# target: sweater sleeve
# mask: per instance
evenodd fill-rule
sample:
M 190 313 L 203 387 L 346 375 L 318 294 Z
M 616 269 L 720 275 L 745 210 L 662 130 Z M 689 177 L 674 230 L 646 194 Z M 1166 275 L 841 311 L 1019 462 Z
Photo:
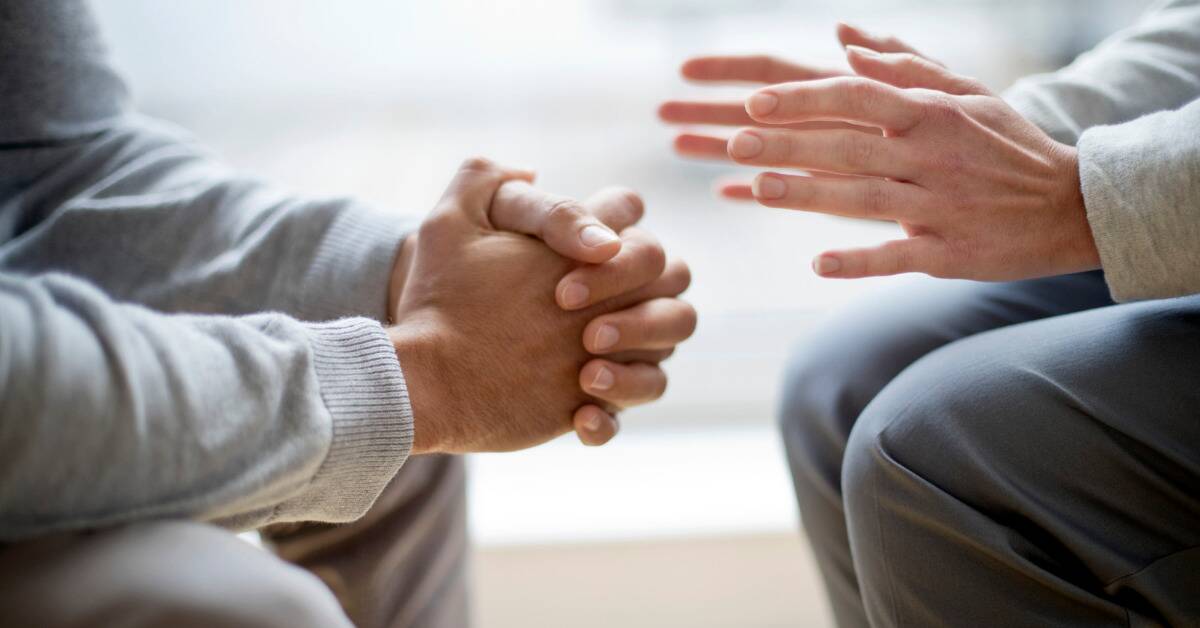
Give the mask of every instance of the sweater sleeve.
M 1117 301 L 1174 297 L 1200 293 L 1200 99 L 1178 110 L 1157 113 L 1120 125 L 1095 127 L 1084 132 L 1078 144 L 1082 187 L 1088 218 L 1111 292 Z
M 1149 113 L 1180 108 L 1200 95 L 1200 0 L 1168 0 L 1157 4 L 1135 25 L 1114 35 L 1067 67 L 1053 73 L 1025 78 L 1018 82 L 1003 95 L 1012 106 L 1058 141 L 1075 145 L 1084 131 L 1093 126 L 1126 122 Z
M 0 227 L 11 226 L 8 242 L 0 232 L 0 270 L 31 275 L 54 272 L 83 277 L 117 300 L 136 303 L 164 312 L 246 314 L 272 309 L 306 321 L 358 316 L 384 322 L 387 317 L 387 288 L 397 253 L 414 220 L 378 210 L 349 198 L 304 198 L 269 183 L 233 171 L 174 126 L 132 114 L 85 141 L 42 146 L 0 148 L 0 168 L 20 191 L 5 198 L 0 186 Z
M 412 443 L 412 419 L 402 373 L 390 341 L 378 323 L 361 317 L 308 325 L 274 312 L 245 317 L 169 315 L 113 301 L 87 282 L 53 273 L 35 278 L 0 274 L 0 539 L 11 540 L 54 531 L 98 527 L 143 518 L 189 517 L 243 529 L 283 521 L 349 521 L 364 513 L 404 461 Z
M 85 0 L 0 2 L 0 157 L 0 270 L 30 274 L 57 272 L 83 277 L 115 298 L 170 312 L 251 313 L 271 308 L 310 321 L 357 315 L 383 321 L 386 317 L 386 288 L 395 255 L 412 222 L 347 199 L 298 197 L 262 181 L 233 172 L 179 129 L 138 115 L 130 108 L 128 88 L 110 63 L 100 32 Z

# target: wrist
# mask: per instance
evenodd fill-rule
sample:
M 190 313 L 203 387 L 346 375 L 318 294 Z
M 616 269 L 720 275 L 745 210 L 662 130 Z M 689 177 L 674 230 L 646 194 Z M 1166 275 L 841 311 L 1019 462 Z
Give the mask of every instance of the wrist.
M 1063 243 L 1067 258 L 1065 262 L 1065 272 L 1079 272 L 1098 269 L 1102 264 L 1088 217 L 1081 181 L 1078 151 L 1075 147 L 1059 143 L 1058 148 L 1062 165 L 1059 179 L 1062 183 L 1055 205 L 1061 210 L 1065 218 L 1061 223 L 1067 230 Z
M 394 325 L 386 330 L 405 376 L 410 404 L 413 415 L 413 439 L 411 453 L 415 455 L 438 453 L 447 451 L 445 433 L 439 419 L 444 415 L 444 405 L 441 401 L 439 369 L 429 334 L 413 329 L 416 324 L 408 324 L 403 328 Z
M 398 322 L 396 315 L 406 282 L 414 260 L 417 246 L 417 232 L 413 231 L 402 240 L 397 252 L 389 280 L 387 300 L 387 318 L 389 325 Z

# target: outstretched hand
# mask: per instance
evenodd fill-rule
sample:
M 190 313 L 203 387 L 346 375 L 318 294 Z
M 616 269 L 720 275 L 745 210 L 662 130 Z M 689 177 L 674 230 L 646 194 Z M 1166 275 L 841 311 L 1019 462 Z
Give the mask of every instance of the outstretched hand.
M 799 63 L 764 55 L 716 55 L 695 57 L 685 62 L 680 71 L 685 79 L 702 84 L 719 84 L 726 83 L 758 85 L 826 79 L 851 75 L 850 69 Z M 676 100 L 664 102 L 659 108 L 659 116 L 663 121 L 674 124 L 720 127 L 771 127 L 814 130 L 827 129 L 847 129 L 878 135 L 879 129 L 835 121 L 811 121 L 789 124 L 778 124 L 756 120 L 747 113 L 744 99 L 718 101 Z M 729 135 L 713 132 L 681 131 L 674 139 L 674 149 L 683 157 L 729 161 L 728 145 Z M 839 24 L 837 30 L 838 41 L 844 46 L 864 46 L 884 52 L 919 54 L 914 48 L 894 38 L 872 34 L 851 25 Z M 724 197 L 736 200 L 754 200 L 750 181 L 722 182 L 717 192 Z
M 909 237 L 869 248 L 826 251 L 814 259 L 814 270 L 824 277 L 849 278 L 919 272 L 935 276 L 989 280 L 1010 280 L 1098 269 L 1099 259 L 1082 202 L 1076 150 L 1052 139 L 976 81 L 955 74 L 893 39 L 867 38 L 849 42 L 844 29 L 840 34 L 854 75 L 808 75 L 758 89 L 743 102 L 743 110 L 751 123 L 728 139 L 723 148 L 730 159 L 745 165 L 794 170 L 759 174 L 751 185 L 735 184 L 722 190 L 728 196 L 754 199 L 764 205 L 843 216 L 896 221 Z M 718 138 L 707 138 L 709 156 L 715 156 Z M 676 146 L 700 141 L 681 134 Z M 799 76 L 798 71 L 775 71 L 771 76 Z

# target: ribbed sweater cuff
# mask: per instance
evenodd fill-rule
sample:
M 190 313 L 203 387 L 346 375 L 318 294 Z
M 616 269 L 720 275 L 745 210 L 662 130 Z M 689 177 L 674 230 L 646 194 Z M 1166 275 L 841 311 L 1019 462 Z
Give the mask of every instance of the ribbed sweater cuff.
M 410 453 L 413 437 L 413 417 L 403 374 L 391 341 L 378 323 L 361 317 L 308 325 L 315 367 L 323 400 L 332 418 L 332 438 L 328 454 L 298 504 L 308 512 L 323 512 L 323 520 L 333 522 L 351 521 L 363 515 L 398 471 Z

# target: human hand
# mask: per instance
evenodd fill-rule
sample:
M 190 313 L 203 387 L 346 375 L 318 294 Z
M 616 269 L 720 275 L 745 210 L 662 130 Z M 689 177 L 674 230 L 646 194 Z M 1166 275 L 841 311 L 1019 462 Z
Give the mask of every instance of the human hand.
M 769 172 L 758 175 L 752 186 L 753 197 L 765 205 L 851 217 L 895 220 L 909 237 L 871 248 L 828 251 L 814 259 L 814 269 L 824 277 L 847 278 L 920 272 L 935 276 L 991 280 L 1010 280 L 1076 272 L 1099 267 L 1099 258 L 1087 219 L 1081 192 L 1076 149 L 1056 142 L 981 85 L 911 53 L 881 53 L 851 45 L 847 59 L 859 76 L 780 84 L 758 90 L 745 101 L 747 114 L 765 127 L 742 129 L 728 143 L 730 157 L 744 165 L 790 168 L 839 175 L 831 178 Z M 778 126 L 827 119 L 879 129 L 881 136 L 835 129 L 787 129 Z
M 666 386 L 666 377 L 657 366 L 673 354 L 675 346 L 691 335 L 697 322 L 694 308 L 677 298 L 690 284 L 690 269 L 679 259 L 666 261 L 661 246 L 644 232 L 629 228 L 641 219 L 644 204 L 634 192 L 623 188 L 606 188 L 581 203 L 534 188 L 525 181 L 506 181 L 498 190 L 489 213 L 496 228 L 548 239 L 548 245 L 562 255 L 579 260 L 566 246 L 555 246 L 552 242 L 574 243 L 574 238 L 552 236 L 555 231 L 567 234 L 578 233 L 579 225 L 598 220 L 621 233 L 622 245 L 616 255 L 602 263 L 579 265 L 560 280 L 555 290 L 555 301 L 565 310 L 578 310 L 616 297 L 642 282 L 662 278 L 673 292 L 591 320 L 583 332 L 582 344 L 592 354 L 600 357 L 587 362 L 580 371 L 580 385 L 584 391 L 616 408 L 627 408 L 658 399 Z M 575 413 L 575 430 L 583 443 L 598 446 L 613 437 L 619 426 L 616 416 L 595 405 L 585 405 Z
M 682 75 L 689 80 L 706 84 L 725 83 L 769 84 L 826 79 L 851 75 L 847 69 L 792 62 L 765 55 L 738 56 L 734 55 L 698 56 L 685 62 L 681 69 Z M 743 100 L 713 101 L 665 101 L 659 108 L 659 118 L 669 123 L 691 125 L 742 127 L 746 126 L 817 130 L 824 129 L 846 129 L 875 134 L 879 134 L 879 129 L 837 121 L 809 121 L 787 124 L 780 124 L 752 119 L 748 114 Z M 728 160 L 728 135 L 683 131 L 676 135 L 673 148 L 682 156 L 705 159 Z M 842 46 L 859 46 L 883 52 L 921 54 L 907 44 L 892 37 L 876 35 L 846 24 L 838 24 L 837 37 Z M 721 182 L 717 191 L 721 196 L 736 200 L 754 200 L 749 181 Z
M 570 429 L 573 411 L 583 403 L 602 403 L 611 409 L 657 398 L 665 385 L 665 376 L 656 365 L 694 327 L 694 310 L 674 298 L 688 285 L 687 266 L 674 262 L 665 271 L 662 250 L 649 236 L 633 228 L 622 228 L 623 243 L 606 263 L 578 268 L 531 237 L 495 231 L 492 218 L 564 246 L 562 234 L 580 232 L 568 227 L 581 220 L 568 205 L 518 182 L 529 174 L 505 170 L 482 160 L 467 160 L 434 213 L 402 251 L 403 283 L 392 293 L 398 296 L 393 319 L 401 323 L 390 330 L 406 371 L 418 424 L 414 452 L 502 450 L 532 446 Z M 618 227 L 637 221 L 640 211 L 628 194 L 609 192 L 590 202 L 597 214 Z M 621 323 L 634 322 L 649 333 L 640 339 L 632 328 L 610 347 L 600 351 L 584 332 L 586 325 L 605 318 Z M 585 301 L 567 312 L 557 303 L 570 291 L 555 288 L 569 271 L 593 288 Z M 615 423 L 582 432 L 585 442 L 600 443 L 610 437 Z M 585 428 L 602 409 L 588 405 L 574 412 L 574 421 Z M 584 344 L 609 355 L 610 361 L 589 361 Z

